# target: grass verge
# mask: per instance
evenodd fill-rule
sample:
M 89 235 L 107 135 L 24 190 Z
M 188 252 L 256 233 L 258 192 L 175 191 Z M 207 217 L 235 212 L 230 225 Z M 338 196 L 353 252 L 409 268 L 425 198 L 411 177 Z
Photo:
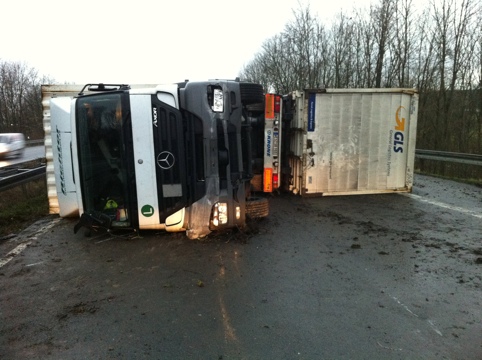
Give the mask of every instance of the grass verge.
M 471 178 L 461 178 L 450 176 L 445 176 L 428 172 L 421 171 L 419 170 L 415 170 L 415 174 L 419 174 L 428 176 L 435 177 L 446 180 L 449 180 L 476 186 L 478 187 L 482 187 L 482 180 L 481 178 L 477 179 Z
M 0 192 L 0 238 L 13 234 L 18 233 L 36 221 L 48 215 L 49 209 L 46 183 L 46 179 L 44 178 L 38 180 L 32 181 L 4 191 Z

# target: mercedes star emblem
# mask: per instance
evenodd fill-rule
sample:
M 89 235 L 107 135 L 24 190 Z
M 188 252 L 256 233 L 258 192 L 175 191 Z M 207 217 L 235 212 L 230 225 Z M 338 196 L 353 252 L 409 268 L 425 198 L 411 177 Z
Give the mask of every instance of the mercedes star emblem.
M 167 151 L 162 151 L 157 157 L 157 163 L 162 170 L 167 170 L 173 167 L 175 162 L 175 158 L 173 154 L 171 152 Z

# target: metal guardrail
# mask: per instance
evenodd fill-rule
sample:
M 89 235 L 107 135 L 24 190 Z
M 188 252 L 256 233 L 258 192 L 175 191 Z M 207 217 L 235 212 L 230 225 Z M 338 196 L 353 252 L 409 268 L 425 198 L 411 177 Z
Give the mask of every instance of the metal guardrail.
M 482 166 L 482 155 L 474 154 L 461 153 L 451 152 L 447 152 L 431 150 L 419 150 L 417 149 L 415 154 L 417 158 L 424 159 L 436 160 L 440 161 L 453 162 L 467 164 L 479 166 Z
M 37 146 L 44 145 L 44 139 L 39 139 L 41 140 L 28 140 L 25 142 L 27 147 Z
M 37 161 L 30 161 L 10 166 L 0 168 L 0 192 L 31 181 L 44 177 L 46 172 L 46 165 L 41 163 Z

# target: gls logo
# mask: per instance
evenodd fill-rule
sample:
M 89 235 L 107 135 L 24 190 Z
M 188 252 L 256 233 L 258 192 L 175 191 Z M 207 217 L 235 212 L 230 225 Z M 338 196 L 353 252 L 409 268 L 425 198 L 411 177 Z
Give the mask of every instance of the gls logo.
M 394 137 L 393 148 L 394 152 L 401 153 L 403 153 L 404 138 L 405 122 L 405 118 L 401 116 L 401 111 L 402 109 L 406 110 L 405 109 L 402 105 L 397 109 L 396 114 L 396 123 Z

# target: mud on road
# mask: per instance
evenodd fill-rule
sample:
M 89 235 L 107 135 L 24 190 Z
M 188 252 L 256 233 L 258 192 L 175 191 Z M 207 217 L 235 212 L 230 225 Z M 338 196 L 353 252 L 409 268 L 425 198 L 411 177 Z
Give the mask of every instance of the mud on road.
M 251 223 L 248 229 L 210 236 L 202 241 L 189 241 L 184 235 L 149 232 L 116 236 L 101 234 L 88 237 L 73 234 L 74 220 L 61 220 L 54 216 L 48 217 L 17 236 L 0 243 L 0 359 L 292 359 L 482 359 L 482 247 L 481 188 L 426 177 L 416 176 L 414 194 L 315 198 L 303 198 L 285 195 L 270 198 L 270 216 L 264 220 Z

